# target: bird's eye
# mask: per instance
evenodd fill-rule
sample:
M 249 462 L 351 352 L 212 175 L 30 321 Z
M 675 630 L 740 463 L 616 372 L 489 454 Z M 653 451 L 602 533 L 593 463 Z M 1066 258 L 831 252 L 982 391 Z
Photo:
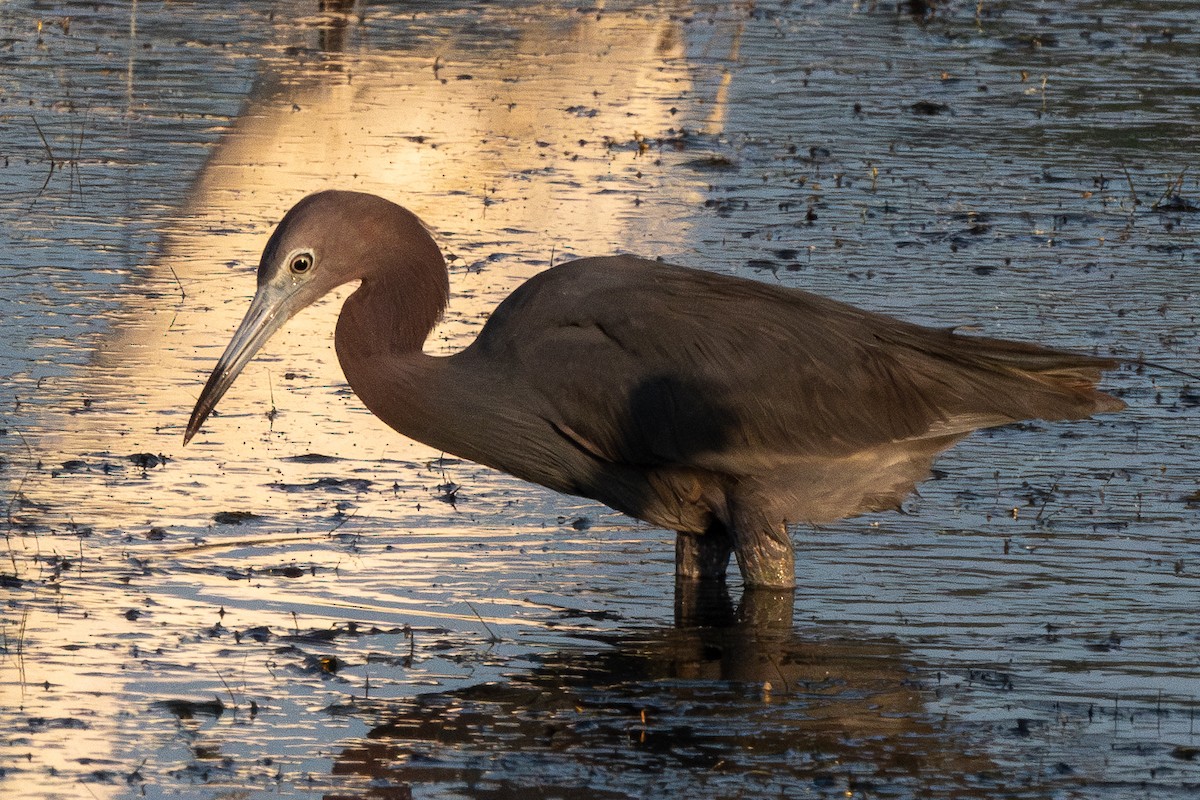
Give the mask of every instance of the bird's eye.
M 294 274 L 303 274 L 310 270 L 313 264 L 313 256 L 308 253 L 301 253 L 293 257 L 289 265 L 290 271 Z

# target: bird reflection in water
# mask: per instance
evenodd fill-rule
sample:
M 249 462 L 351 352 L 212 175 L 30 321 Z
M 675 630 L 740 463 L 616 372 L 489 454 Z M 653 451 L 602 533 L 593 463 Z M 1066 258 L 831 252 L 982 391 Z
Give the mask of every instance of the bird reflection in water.
M 724 795 L 774 797 L 814 788 L 819 796 L 856 796 L 874 791 L 880 796 L 995 797 L 995 767 L 965 736 L 926 709 L 932 691 L 922 685 L 903 645 L 861 637 L 850 630 L 832 637 L 826 629 L 806 637 L 792 630 L 791 591 L 748 590 L 738 611 L 730 613 L 711 597 L 686 602 L 699 614 L 673 628 L 598 632 L 587 642 L 539 657 L 540 666 L 506 680 L 389 703 L 349 705 L 337 711 L 377 721 L 367 736 L 338 753 L 333 774 L 369 779 L 373 797 L 415 796 L 435 785 L 462 797 L 704 797 Z

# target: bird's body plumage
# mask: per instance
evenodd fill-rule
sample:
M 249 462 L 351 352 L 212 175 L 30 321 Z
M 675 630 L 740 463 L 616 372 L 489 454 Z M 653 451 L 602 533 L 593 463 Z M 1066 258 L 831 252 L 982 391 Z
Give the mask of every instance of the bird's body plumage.
M 420 347 L 446 302 L 446 269 L 435 245 L 410 213 L 376 197 L 327 192 L 307 199 L 282 222 L 267 250 L 276 261 L 301 246 L 296 229 L 359 231 L 394 244 L 365 249 L 339 280 L 361 279 L 339 317 L 335 342 L 350 386 L 378 417 L 408 437 L 563 492 L 591 497 L 634 516 L 679 532 L 678 567 L 681 577 L 721 576 L 732 549 L 749 584 L 789 585 L 795 580 L 786 522 L 818 523 L 897 506 L 928 473 L 934 456 L 973 430 L 1028 418 L 1075 419 L 1124 407 L 1120 401 L 1094 389 L 1101 371 L 1116 366 L 1112 360 L 915 325 L 794 289 L 627 256 L 575 260 L 535 275 L 500 304 L 470 347 L 448 357 L 426 356 Z M 312 214 L 340 212 L 346 221 L 315 222 Z

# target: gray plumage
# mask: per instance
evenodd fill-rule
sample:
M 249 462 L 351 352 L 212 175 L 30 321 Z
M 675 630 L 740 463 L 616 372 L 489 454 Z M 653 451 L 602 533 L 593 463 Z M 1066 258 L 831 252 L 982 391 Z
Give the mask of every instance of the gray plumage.
M 1102 372 L 1117 365 L 1108 359 L 918 326 L 793 289 L 626 256 L 576 260 L 535 275 L 500 304 L 470 347 L 445 358 L 426 356 L 420 348 L 445 306 L 448 294 L 445 261 L 415 216 L 380 197 L 326 191 L 303 200 L 281 222 L 263 254 L 255 303 L 202 394 L 188 428 L 190 439 L 249 357 L 286 319 L 340 283 L 361 279 L 339 317 L 335 346 L 349 383 L 368 407 L 393 428 L 419 441 L 563 492 L 591 497 L 640 519 L 677 531 L 677 573 L 682 579 L 721 578 L 732 550 L 748 584 L 787 587 L 796 580 L 787 522 L 821 523 L 869 511 L 895 508 L 929 472 L 932 458 L 973 430 L 1025 419 L 1078 419 L 1125 405 L 1094 387 Z M 288 269 L 299 252 L 313 259 L 299 275 Z

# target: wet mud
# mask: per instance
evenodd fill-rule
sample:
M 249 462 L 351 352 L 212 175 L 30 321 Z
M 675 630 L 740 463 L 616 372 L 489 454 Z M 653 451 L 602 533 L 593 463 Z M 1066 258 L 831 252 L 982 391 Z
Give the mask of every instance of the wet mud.
M 1200 381 L 1169 371 L 1129 366 L 1105 382 L 1130 410 L 1071 425 L 1035 422 L 979 433 L 945 456 L 904 512 L 796 530 L 799 588 L 794 596 L 675 592 L 672 534 L 405 441 L 372 418 L 346 388 L 330 346 L 339 297 L 303 314 L 265 349 L 187 450 L 181 444 L 188 411 L 253 292 L 257 254 L 281 213 L 304 194 L 330 186 L 376 192 L 408 205 L 432 227 L 451 264 L 452 306 L 426 348 L 444 354 L 467 344 L 495 304 L 525 278 L 567 258 L 627 251 L 814 291 L 905 318 L 1200 371 L 1197 23 L 1189 2 L 939 3 L 391 3 L 87 4 L 13 1 L 0 16 L 0 792 L 7 797 L 897 797 L 1192 797 L 1200 785 L 1198 594 Z

